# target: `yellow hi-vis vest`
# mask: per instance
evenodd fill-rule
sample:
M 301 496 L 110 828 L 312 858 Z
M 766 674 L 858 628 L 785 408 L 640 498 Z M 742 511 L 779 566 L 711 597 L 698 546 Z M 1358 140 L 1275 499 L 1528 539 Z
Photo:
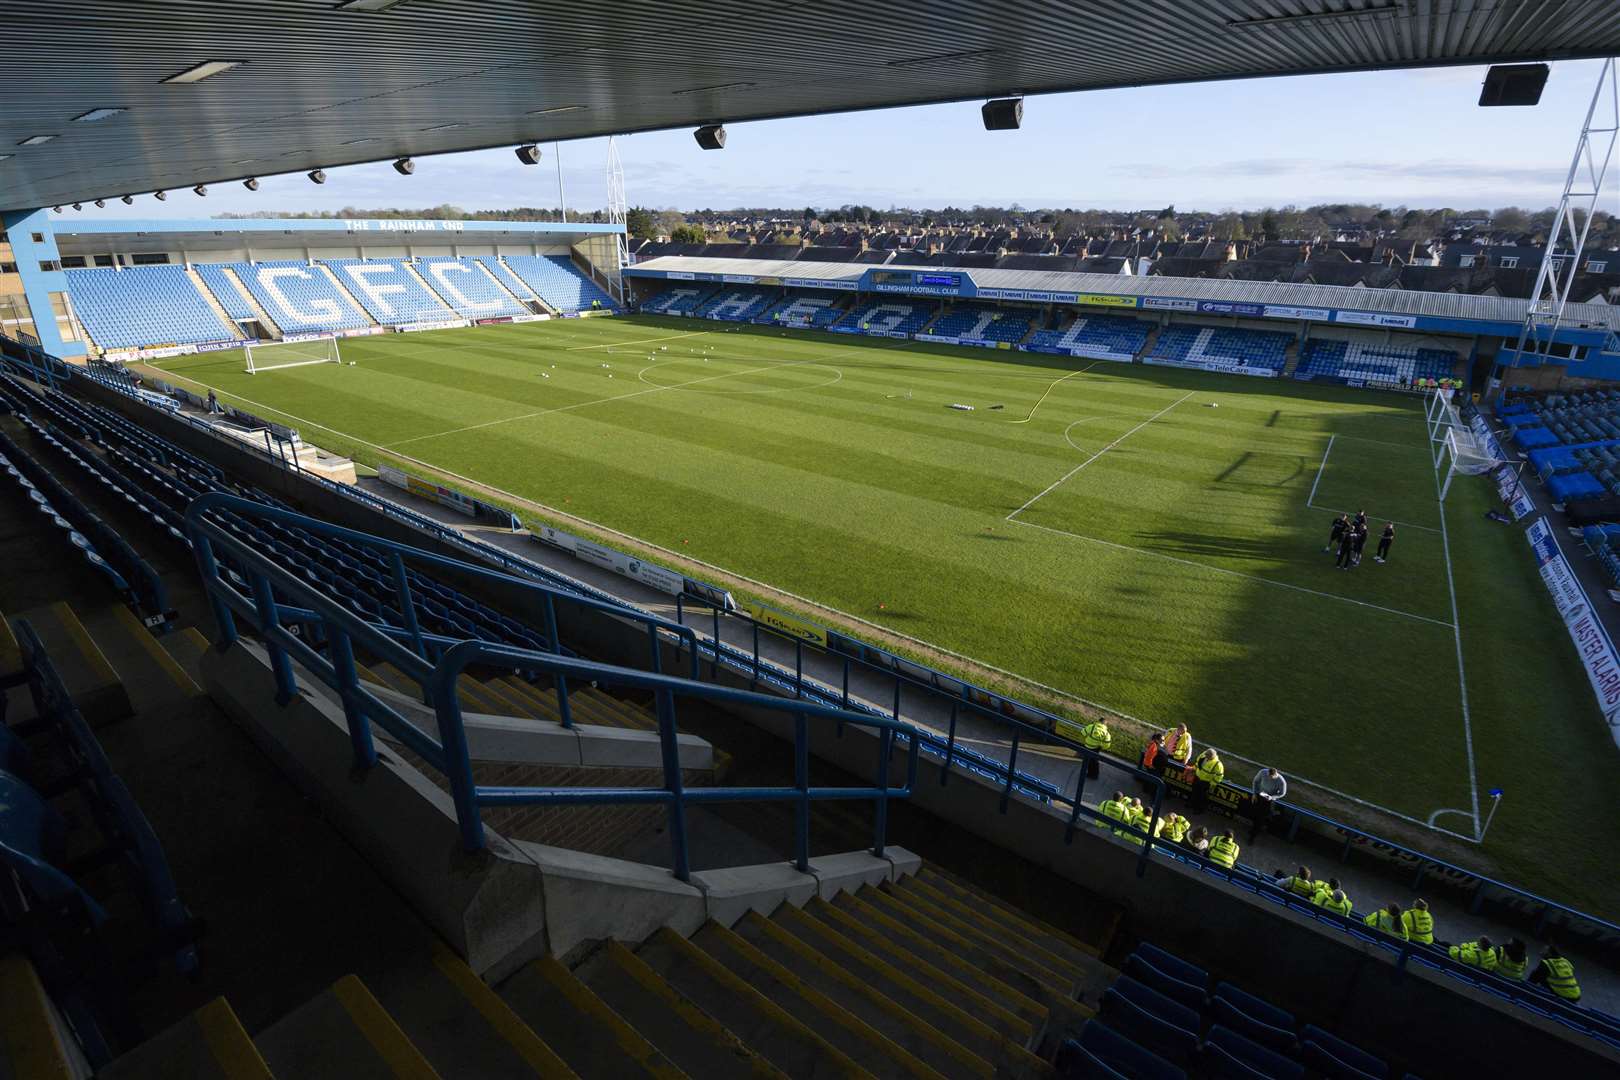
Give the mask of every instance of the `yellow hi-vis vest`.
M 1177 815 L 1173 817 L 1164 817 L 1160 819 L 1156 831 L 1156 838 L 1164 839 L 1176 843 L 1182 843 L 1190 827 L 1190 821 Z
M 1332 898 L 1332 891 L 1324 887 L 1317 891 L 1313 899 L 1313 903 L 1326 909 L 1344 916 L 1350 916 L 1353 907 L 1352 902 L 1348 896 L 1340 903 L 1336 903 Z
M 1365 925 L 1405 940 L 1407 939 L 1407 933 L 1403 924 L 1397 923 L 1387 910 L 1381 909 L 1370 914 L 1363 920 Z
M 1223 836 L 1218 836 L 1211 841 L 1209 851 L 1209 858 L 1220 865 L 1229 868 L 1234 868 L 1240 849 L 1236 842 Z
M 1498 952 L 1497 963 L 1497 974 L 1510 979 L 1519 980 L 1525 979 L 1528 966 L 1528 956 L 1515 962 L 1503 952 Z
M 1130 812 L 1126 803 L 1116 800 L 1108 800 L 1100 804 L 1099 810 L 1105 817 L 1124 824 L 1130 820 Z M 1122 831 L 1118 828 L 1113 828 L 1114 835 L 1123 835 Z M 1099 823 L 1099 827 L 1105 827 Z
M 1549 957 L 1542 960 L 1541 965 L 1546 971 L 1546 985 L 1548 989 L 1561 998 L 1572 1002 L 1579 1001 L 1581 993 L 1578 983 L 1573 973 L 1573 966 L 1567 959 L 1560 957 Z
M 1434 922 L 1430 913 L 1422 910 L 1413 909 L 1402 912 L 1402 922 L 1410 940 L 1423 944 L 1432 944 Z
M 1224 764 L 1217 758 L 1209 758 L 1198 763 L 1195 771 L 1198 779 L 1211 784 L 1219 784 L 1224 778 Z
M 1477 942 L 1465 942 L 1459 945 L 1449 946 L 1448 953 L 1451 959 L 1468 966 L 1475 966 L 1487 971 L 1494 971 L 1497 965 L 1497 955 L 1494 948 L 1481 948 Z
M 1313 899 L 1318 891 L 1317 882 L 1295 875 L 1290 878 L 1286 886 L 1289 891 L 1302 897 Z
M 1099 720 L 1095 720 L 1085 725 L 1081 732 L 1083 744 L 1087 749 L 1098 750 L 1105 750 L 1111 748 L 1111 734 L 1105 724 Z

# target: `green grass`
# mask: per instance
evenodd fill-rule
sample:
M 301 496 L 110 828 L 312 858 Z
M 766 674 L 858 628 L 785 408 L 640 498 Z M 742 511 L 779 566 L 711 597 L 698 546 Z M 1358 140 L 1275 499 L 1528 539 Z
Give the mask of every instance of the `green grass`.
M 1423 821 L 1438 808 L 1469 809 L 1472 789 L 1510 788 L 1485 849 L 1498 863 L 1579 903 L 1602 903 L 1570 823 L 1615 820 L 1620 800 L 1596 780 L 1617 759 L 1519 531 L 1482 520 L 1491 496 L 1486 481 L 1458 479 L 1447 512 L 1469 691 L 1476 768 L 1468 767 L 1447 567 L 1420 403 L 1370 391 L 1020 354 L 637 318 L 529 324 L 344 341 L 342 354 L 357 367 L 323 365 L 245 376 L 237 353 L 182 357 L 160 365 L 256 412 L 279 414 L 315 442 L 374 464 L 386 451 L 476 479 L 1159 725 L 1187 721 L 1198 739 Z M 1365 508 L 1375 523 L 1400 521 L 1393 561 L 1340 572 L 1322 552 L 1332 512 Z M 1591 785 L 1566 776 L 1558 755 L 1576 743 L 1590 749 Z M 1554 782 L 1561 804 L 1549 815 L 1537 788 Z

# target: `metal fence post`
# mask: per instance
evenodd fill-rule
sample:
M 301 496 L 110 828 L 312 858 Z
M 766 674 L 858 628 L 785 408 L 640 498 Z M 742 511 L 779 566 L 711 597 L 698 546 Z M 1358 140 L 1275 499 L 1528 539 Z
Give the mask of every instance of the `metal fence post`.
M 952 769 L 954 765 L 954 750 L 961 700 L 953 697 L 948 731 L 947 750 L 944 766 L 940 774 L 940 786 L 946 786 Z
M 358 677 L 349 634 L 339 627 L 333 626 L 327 630 L 327 641 L 345 712 L 356 769 L 367 769 L 376 763 L 377 755 L 363 703 L 357 693 Z
M 673 692 L 666 689 L 659 689 L 655 696 L 666 791 L 669 793 L 669 826 L 674 862 L 673 873 L 677 880 L 688 881 L 690 876 L 683 781 L 676 728 Z
M 402 557 L 396 552 L 391 555 L 391 561 L 394 583 L 406 629 L 410 633 L 415 651 L 420 657 L 427 658 L 422 635 L 414 608 L 414 604 Z
M 222 587 L 217 563 L 210 540 L 199 529 L 194 536 L 194 546 L 203 582 L 219 631 L 219 644 L 224 645 L 234 644 L 238 637 L 233 614 L 224 599 L 216 591 Z
M 464 849 L 470 853 L 484 848 L 483 829 L 456 685 L 461 667 L 452 649 L 452 656 L 441 662 L 430 678 L 446 775 L 450 787 Z
M 564 729 L 573 728 L 567 676 L 558 672 L 554 677 L 554 683 L 557 696 L 560 724 Z
M 1065 844 L 1071 844 L 1078 819 L 1083 809 L 1083 798 L 1087 777 L 1087 767 L 1090 760 L 1082 756 L 1081 765 L 1078 771 L 1075 791 L 1072 801 L 1072 809 L 1065 832 Z
M 1016 773 L 1016 762 L 1020 741 L 1018 729 L 1014 728 L 1006 766 L 1007 778 L 1000 798 L 999 809 L 1004 815 L 1007 811 Z
M 802 873 L 808 873 L 809 869 L 811 811 L 809 789 L 809 741 L 808 718 L 802 713 L 796 713 L 794 726 L 795 738 L 795 785 L 799 793 L 795 808 L 795 868 Z
M 874 812 L 874 856 L 881 858 L 884 854 L 886 840 L 889 773 L 893 742 L 893 728 L 884 727 L 879 738 L 880 756 L 877 772 L 877 787 L 879 791 Z
M 255 573 L 251 585 L 263 640 L 271 661 L 277 688 L 276 699 L 277 705 L 284 706 L 293 700 L 296 690 L 296 684 L 289 657 L 281 646 L 275 642 L 269 631 L 279 625 L 279 614 L 268 577 Z

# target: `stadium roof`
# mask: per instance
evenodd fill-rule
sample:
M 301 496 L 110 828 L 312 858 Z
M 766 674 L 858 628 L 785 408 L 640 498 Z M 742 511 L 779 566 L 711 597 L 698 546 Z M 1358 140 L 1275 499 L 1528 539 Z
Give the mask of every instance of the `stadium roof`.
M 1597 0 L 1139 0 L 1113 4 L 1016 0 L 976 5 L 927 0 L 763 5 L 735 0 L 695 0 L 685 3 L 487 0 L 11 0 L 0 13 L 0 209 L 14 210 L 413 155 L 694 125 L 985 97 L 1271 75 L 1605 55 L 1620 52 L 1620 2 Z
M 914 271 L 926 274 L 965 274 L 981 289 L 1172 298 L 1311 308 L 1343 309 L 1479 322 L 1522 324 L 1529 306 L 1526 299 L 1389 289 L 1149 275 L 1145 276 L 951 267 L 947 265 L 867 264 L 833 264 L 817 262 L 663 256 L 636 263 L 627 273 L 660 276 L 670 272 L 699 275 L 837 282 L 857 281 L 870 271 Z M 1575 303 L 1567 304 L 1564 326 L 1601 326 L 1620 331 L 1620 309 L 1605 304 Z

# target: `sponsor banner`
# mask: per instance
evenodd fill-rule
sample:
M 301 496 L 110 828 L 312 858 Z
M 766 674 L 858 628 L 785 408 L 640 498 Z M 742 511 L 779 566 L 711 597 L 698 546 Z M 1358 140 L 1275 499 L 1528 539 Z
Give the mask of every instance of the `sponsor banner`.
M 788 287 L 797 287 L 817 289 L 849 291 L 857 291 L 859 282 L 853 279 L 827 280 L 793 277 L 782 279 L 782 284 Z
M 992 348 L 996 347 L 998 343 L 979 339 L 970 339 L 958 337 L 919 333 L 912 336 L 914 340 L 923 342 L 976 347 Z M 999 343 L 1004 346 L 1007 343 Z
M 696 276 L 694 273 L 681 271 L 667 271 L 664 276 L 668 279 L 675 280 L 695 280 Z
M 1504 463 L 1493 470 L 1493 476 L 1496 482 L 1501 500 L 1506 505 L 1515 521 L 1521 520 L 1534 512 L 1534 507 L 1524 490 L 1517 473 L 1513 467 Z
M 378 477 L 385 483 L 474 519 L 490 522 L 515 531 L 522 526 L 517 518 L 510 512 L 444 487 L 421 479 L 388 465 L 378 465 Z
M 516 315 L 510 318 L 511 323 L 524 323 L 536 321 L 545 321 L 550 319 L 549 313 L 541 313 L 537 314 L 531 313 L 530 314 Z
M 678 595 L 686 590 L 687 579 L 664 568 L 549 526 L 544 526 L 536 533 L 531 533 L 532 539 L 562 549 L 585 561 L 641 583 L 668 595 Z
M 783 280 L 779 277 L 767 276 L 761 276 L 755 279 L 755 284 L 768 287 L 778 287 L 783 284 Z
M 1265 317 L 1317 321 L 1329 321 L 1332 313 L 1329 309 L 1305 307 L 1270 305 L 1264 305 L 1264 313 Z
M 301 333 L 284 335 L 280 340 L 284 343 L 290 343 L 328 339 L 337 336 L 327 331 L 322 333 Z M 373 333 L 387 328 L 372 328 Z
M 1414 316 L 1341 310 L 1334 313 L 1334 322 L 1358 325 L 1404 328 L 1414 328 L 1417 320 Z
M 743 605 L 741 610 L 760 623 L 787 636 L 795 638 L 826 648 L 828 643 L 827 630 L 815 624 L 778 610 L 764 605 Z
M 1054 346 L 1035 346 L 1019 345 L 1015 347 L 1020 351 L 1079 358 L 1131 363 L 1133 358 L 1129 355 L 1110 354 L 1105 348 L 1098 346 L 1081 346 L 1070 348 L 1065 348 Z
M 510 316 L 503 316 L 499 317 L 483 318 L 476 320 L 476 325 L 481 326 L 503 324 L 509 324 L 514 321 L 514 317 Z
M 260 343 L 257 337 L 240 340 L 225 340 L 198 344 L 192 347 L 195 353 L 202 353 L 227 350 Z
M 1525 532 L 1538 560 L 1540 572 L 1580 656 L 1601 709 L 1611 728 L 1611 736 L 1620 744 L 1620 658 L 1566 558 L 1558 546 L 1551 527 L 1545 517 L 1531 525 Z
M 1198 302 L 1193 300 L 1172 298 L 1146 297 L 1142 301 L 1142 307 L 1146 309 L 1190 312 L 1198 310 Z
M 471 324 L 465 319 L 454 319 L 396 324 L 394 328 L 397 332 L 403 333 L 418 332 L 465 327 Z
M 1258 377 L 1276 377 L 1278 373 L 1275 369 L 1250 366 L 1235 362 L 1170 360 L 1151 358 L 1143 359 L 1144 364 L 1192 369 Z
M 684 590 L 686 594 L 704 599 L 725 611 L 733 611 L 738 609 L 736 601 L 729 592 L 707 583 L 690 578 L 684 578 Z
M 388 332 L 388 328 L 380 326 L 369 326 L 367 327 L 355 328 L 342 331 L 339 336 L 346 338 L 369 336 L 378 335 Z
M 1260 304 L 1244 302 L 1226 301 L 1198 301 L 1196 309 L 1200 313 L 1256 317 L 1263 317 L 1265 313 L 1265 307 Z
M 723 283 L 753 284 L 756 280 L 755 276 L 751 275 L 738 275 L 724 274 L 720 277 Z
M 963 295 L 960 286 L 928 286 L 910 283 L 876 283 L 871 286 L 872 291 L 918 295 L 943 296 L 954 296 Z
M 1138 304 L 1138 298 L 1133 296 L 1126 296 L 1111 294 L 1080 293 L 1076 295 L 1075 302 L 1083 305 L 1118 308 L 1136 308 Z

